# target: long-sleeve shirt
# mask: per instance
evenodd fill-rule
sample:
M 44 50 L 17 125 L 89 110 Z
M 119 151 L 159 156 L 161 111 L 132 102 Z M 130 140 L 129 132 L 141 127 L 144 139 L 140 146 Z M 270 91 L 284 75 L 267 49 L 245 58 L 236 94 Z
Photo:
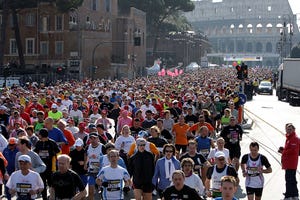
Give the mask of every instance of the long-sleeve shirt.
M 46 166 L 37 153 L 36 153 L 32 151 L 28 151 L 27 155 L 30 156 L 31 160 L 32 168 L 32 170 L 38 173 L 41 173 L 45 171 L 46 170 Z M 21 151 L 20 153 L 19 151 L 16 155 L 15 162 L 16 170 L 19 170 L 18 159 L 18 157 L 22 155 Z

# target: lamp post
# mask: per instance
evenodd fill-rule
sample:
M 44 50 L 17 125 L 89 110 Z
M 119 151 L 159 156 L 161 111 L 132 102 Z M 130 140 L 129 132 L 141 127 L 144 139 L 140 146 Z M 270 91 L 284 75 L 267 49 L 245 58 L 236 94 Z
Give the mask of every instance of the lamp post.
M 283 58 L 286 58 L 289 52 L 289 54 L 291 53 L 292 45 L 293 27 L 293 20 L 291 20 L 291 16 L 289 15 L 283 15 L 283 26 L 281 32 L 280 30 L 280 35 L 281 35 L 279 43 L 280 45 L 280 57 L 281 63 L 283 62 Z M 288 28 L 287 24 L 288 25 L 290 26 Z M 288 24 L 286 23 L 288 22 Z M 288 18 L 288 21 L 287 20 Z

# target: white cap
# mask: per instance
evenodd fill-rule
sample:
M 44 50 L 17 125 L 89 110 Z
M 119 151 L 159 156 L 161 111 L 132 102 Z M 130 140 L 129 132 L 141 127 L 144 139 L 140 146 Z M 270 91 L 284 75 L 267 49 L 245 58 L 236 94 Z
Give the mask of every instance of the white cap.
M 224 157 L 225 159 L 225 154 L 223 152 L 219 151 L 215 153 L 215 158 L 217 158 Z
M 57 109 L 58 108 L 57 104 L 52 104 L 51 108 Z
M 31 158 L 27 155 L 22 155 L 18 157 L 18 161 L 22 161 L 31 163 Z
M 7 110 L 7 107 L 3 105 L 1 105 L 0 108 L 0 110 Z
M 84 144 L 82 139 L 81 138 L 77 138 L 79 139 L 76 139 L 74 146 L 76 147 L 79 146 L 83 146 L 83 144 Z
M 174 100 L 173 99 L 172 104 L 180 102 L 178 100 Z

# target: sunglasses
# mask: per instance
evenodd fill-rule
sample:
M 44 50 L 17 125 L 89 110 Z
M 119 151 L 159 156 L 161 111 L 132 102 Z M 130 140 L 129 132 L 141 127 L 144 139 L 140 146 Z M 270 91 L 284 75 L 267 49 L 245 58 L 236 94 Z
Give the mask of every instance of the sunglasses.
M 173 151 L 171 150 L 167 150 L 164 152 L 169 153 L 173 153 Z
M 145 146 L 147 144 L 140 144 L 137 146 Z

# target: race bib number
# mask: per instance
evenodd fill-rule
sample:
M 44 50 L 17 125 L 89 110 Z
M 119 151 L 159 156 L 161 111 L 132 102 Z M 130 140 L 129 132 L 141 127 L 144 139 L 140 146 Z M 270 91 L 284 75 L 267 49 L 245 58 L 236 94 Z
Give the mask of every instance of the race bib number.
M 42 150 L 39 152 L 39 156 L 42 158 L 48 158 L 49 156 L 49 152 L 46 150 Z
M 17 188 L 16 188 L 18 195 L 22 196 L 29 195 L 30 190 L 32 189 L 32 185 L 31 184 L 23 183 L 17 183 Z
M 100 167 L 100 163 L 98 162 L 92 162 L 91 161 L 90 166 L 89 168 L 91 173 L 97 173 L 99 171 Z
M 118 191 L 122 188 L 120 188 L 121 184 L 120 185 L 121 181 L 119 180 L 110 180 L 109 179 L 108 184 L 107 190 L 112 192 L 114 191 Z
M 259 174 L 259 170 L 258 167 L 249 167 L 247 170 L 248 175 L 251 176 L 255 176 Z

